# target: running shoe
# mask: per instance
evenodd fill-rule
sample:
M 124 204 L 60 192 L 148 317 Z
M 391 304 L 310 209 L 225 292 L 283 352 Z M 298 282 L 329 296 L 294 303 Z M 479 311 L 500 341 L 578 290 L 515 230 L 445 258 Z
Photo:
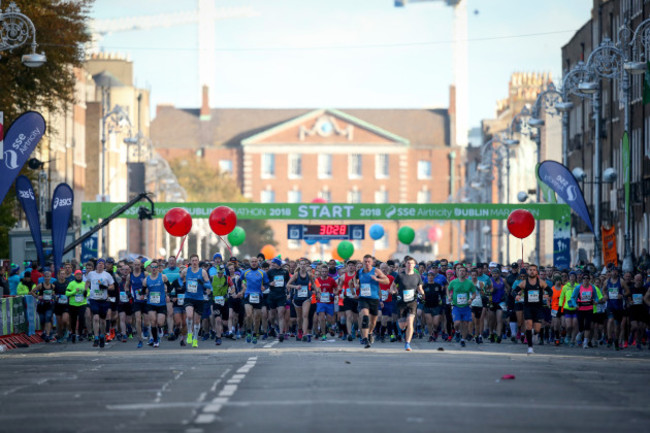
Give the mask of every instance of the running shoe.
M 499 345 L 502 341 L 502 337 L 501 336 L 497 336 L 496 341 Z
M 100 336 L 99 341 L 99 346 L 100 348 L 104 348 L 105 347 L 105 343 L 106 341 L 104 336 Z
M 128 336 L 124 335 L 122 337 L 122 343 L 126 343 L 127 341 L 127 337 Z
M 365 349 L 371 348 L 371 344 L 369 340 L 370 339 L 365 338 L 362 340 L 362 344 L 364 344 L 364 348 L 367 348 Z
M 241 332 L 237 332 L 236 337 L 235 337 L 237 340 L 242 339 L 242 336 Z
M 99 338 L 95 338 L 97 339 L 94 339 L 93 346 L 94 347 L 98 347 L 99 345 Z M 46 342 L 49 340 L 45 340 Z
M 194 348 L 198 348 L 198 340 L 197 338 L 193 338 L 192 343 L 192 347 Z
M 201 341 L 208 341 L 206 340 L 210 339 L 210 335 L 208 333 L 204 333 L 202 337 L 201 336 Z
M 431 336 L 433 335 L 429 336 L 428 342 L 433 342 L 435 341 L 433 336 Z
M 267 340 L 268 336 L 268 334 L 266 333 L 264 333 L 261 338 L 263 340 Z
M 180 341 L 180 346 L 183 347 L 187 345 L 186 340 L 181 338 Z
M 159 342 L 157 341 L 155 341 L 153 345 L 154 348 L 158 348 L 159 346 Z
M 460 343 L 461 347 L 466 347 L 466 343 L 464 339 L 461 339 Z
M 307 337 L 307 342 L 310 343 L 311 343 L 312 339 L 312 335 L 310 334 L 308 334 Z
M 408 352 L 412 351 L 410 344 L 411 343 L 406 342 L 408 343 L 405 343 L 405 351 L 409 351 Z
M 303 335 L 301 339 L 302 342 L 307 342 L 308 339 L 306 335 Z
M 280 334 L 278 337 L 279 341 L 282 342 L 284 341 L 285 337 L 285 335 L 284 334 Z
M 368 339 L 370 344 L 374 344 L 375 340 L 374 334 L 370 334 Z
M 146 327 L 143 331 L 143 337 L 148 338 L 149 336 L 149 329 L 147 328 Z
M 257 335 L 254 335 L 252 338 L 252 344 L 257 344 L 258 340 Z
M 74 345 L 76 342 L 76 334 L 72 334 L 71 337 L 71 341 Z
M 353 338 L 352 334 L 349 334 L 347 337 L 347 341 L 350 342 L 354 340 L 354 336 Z
M 150 338 L 147 344 L 149 346 L 153 346 L 154 342 L 153 338 Z
M 302 331 L 298 331 L 296 338 L 297 341 L 299 341 L 303 340 L 303 335 Z
M 251 343 L 252 339 L 252 338 L 251 334 L 246 334 L 246 341 L 247 343 Z
M 478 335 L 476 339 L 477 344 L 482 344 L 483 342 L 483 337 L 482 335 Z
M 393 334 L 391 334 L 390 338 L 390 342 L 393 343 L 397 341 L 397 339 L 395 335 Z
M 187 344 L 192 344 L 193 340 L 193 337 L 192 332 L 188 332 L 187 337 Z
M 222 339 L 220 338 L 216 338 L 216 345 L 219 346 L 222 344 Z
M 326 335 L 324 335 L 321 337 L 321 341 L 326 341 L 328 340 Z
M 527 350 L 527 354 L 529 355 L 534 354 L 534 351 L 532 347 L 528 347 Z

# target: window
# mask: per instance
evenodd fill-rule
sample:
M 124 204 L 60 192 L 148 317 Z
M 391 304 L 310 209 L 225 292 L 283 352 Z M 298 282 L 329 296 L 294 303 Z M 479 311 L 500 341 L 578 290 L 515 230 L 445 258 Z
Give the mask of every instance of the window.
M 380 204 L 384 203 L 388 203 L 388 191 L 384 189 L 380 190 L 375 192 L 375 203 Z
M 431 161 L 421 160 L 419 161 L 418 162 L 418 179 L 431 179 Z
M 292 250 L 297 250 L 301 249 L 301 241 L 299 240 L 288 240 L 288 248 Z
M 275 155 L 273 154 L 265 153 L 261 155 L 261 178 L 275 178 Z
M 288 170 L 289 168 L 288 177 L 292 179 L 302 178 L 302 154 L 288 154 Z
M 290 190 L 288 193 L 288 203 L 301 203 L 302 201 L 302 195 L 300 190 Z
M 374 246 L 375 250 L 385 250 L 389 248 L 389 246 L 388 237 L 386 233 L 383 237 L 375 241 Z
M 332 177 L 332 154 L 318 154 L 318 179 L 328 179 Z
M 275 193 L 274 191 L 269 189 L 270 190 L 262 190 L 261 193 L 261 197 L 260 202 L 263 203 L 274 203 L 275 201 Z
M 375 177 L 378 179 L 385 179 L 389 177 L 389 154 L 377 154 L 375 158 Z
M 427 204 L 431 202 L 431 191 L 424 188 L 417 192 L 417 203 L 422 204 Z
M 358 179 L 362 177 L 362 154 L 350 154 L 348 160 L 348 173 L 350 179 Z
M 221 159 L 223 160 L 219 160 L 219 171 L 222 173 L 227 173 L 232 174 L 233 170 L 233 165 L 232 160 L 225 160 Z
M 361 191 L 357 189 L 353 189 L 353 190 L 348 191 L 348 203 L 361 203 Z
M 327 190 L 322 190 L 319 194 L 320 198 L 324 199 L 325 201 L 329 203 L 332 201 L 331 198 L 331 191 Z

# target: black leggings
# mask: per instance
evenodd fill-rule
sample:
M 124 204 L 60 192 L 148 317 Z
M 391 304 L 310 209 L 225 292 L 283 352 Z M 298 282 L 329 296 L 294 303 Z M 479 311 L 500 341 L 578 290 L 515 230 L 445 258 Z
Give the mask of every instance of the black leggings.
M 593 316 L 593 309 L 588 310 L 577 310 L 577 316 L 579 332 L 590 331 L 591 329 L 591 324 Z
M 86 307 L 85 305 L 79 306 L 75 306 L 69 305 L 68 310 L 70 318 L 70 329 L 73 334 L 82 334 L 85 329 L 85 315 Z M 79 319 L 79 332 L 77 332 L 77 322 Z
M 317 304 L 312 304 L 314 303 L 310 304 L 308 324 L 309 324 L 308 329 L 312 330 L 313 333 L 313 317 L 316 312 L 317 306 Z

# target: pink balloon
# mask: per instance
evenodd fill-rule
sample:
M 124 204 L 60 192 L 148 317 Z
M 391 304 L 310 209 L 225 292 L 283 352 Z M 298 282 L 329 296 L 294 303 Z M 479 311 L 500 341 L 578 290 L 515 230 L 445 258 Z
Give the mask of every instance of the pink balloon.
M 319 197 L 320 198 L 315 198 L 310 202 L 313 203 L 326 203 L 328 202 L 324 199 Z
M 429 229 L 428 233 L 428 237 L 429 241 L 434 243 L 437 242 L 441 240 L 443 235 L 443 231 L 441 227 L 437 225 L 436 225 Z

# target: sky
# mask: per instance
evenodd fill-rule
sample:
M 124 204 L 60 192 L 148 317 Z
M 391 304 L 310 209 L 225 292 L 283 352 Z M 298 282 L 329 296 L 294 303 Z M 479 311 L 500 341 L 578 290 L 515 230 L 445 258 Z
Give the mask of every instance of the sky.
M 421 108 L 448 107 L 449 87 L 452 82 L 452 9 L 443 1 L 409 3 L 404 7 L 394 7 L 394 0 L 214 0 L 217 8 L 250 7 L 256 16 L 217 20 L 215 25 L 216 73 L 210 86 L 210 107 L 217 108 Z M 550 72 L 557 83 L 561 78 L 561 48 L 590 17 L 593 0 L 467 0 L 468 28 L 470 128 L 479 126 L 482 119 L 495 117 L 496 100 L 505 98 L 512 72 Z M 106 35 L 98 42 L 101 51 L 127 54 L 134 63 L 135 86 L 151 90 L 152 117 L 157 104 L 172 104 L 178 107 L 195 108 L 200 106 L 198 24 L 184 24 L 165 27 L 115 32 Z M 91 16 L 96 19 L 134 17 L 197 10 L 197 0 L 96 0 Z

